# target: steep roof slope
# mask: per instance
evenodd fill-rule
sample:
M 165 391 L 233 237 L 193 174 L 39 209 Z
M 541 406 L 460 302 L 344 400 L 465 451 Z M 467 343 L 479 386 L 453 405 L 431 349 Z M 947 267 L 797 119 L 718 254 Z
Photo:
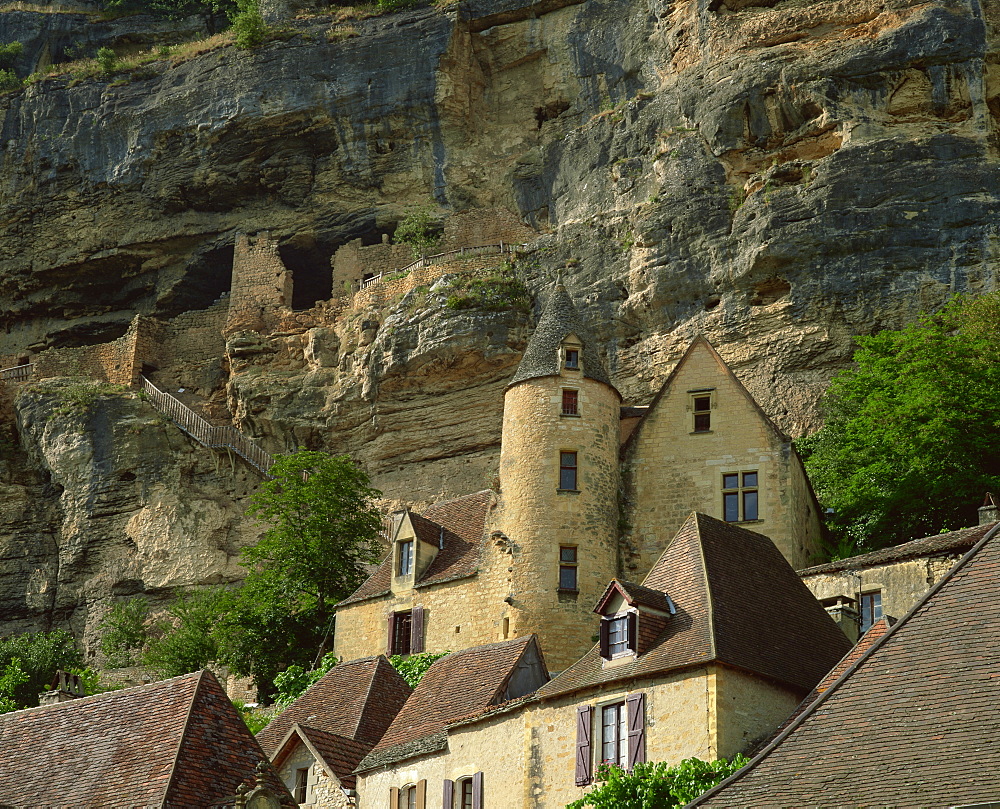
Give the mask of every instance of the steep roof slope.
M 139 687 L 0 715 L 0 804 L 19 806 L 59 805 L 66 806 L 204 806 L 234 795 L 240 783 L 254 784 L 256 764 L 267 759 L 212 673 L 203 671 Z M 294 806 L 293 800 L 274 772 L 268 768 L 266 785 Z
M 369 749 L 379 741 L 413 690 L 383 655 L 336 665 L 258 733 L 257 738 L 265 752 L 273 758 L 292 725 L 296 724 L 360 742 Z
M 473 575 L 478 571 L 486 517 L 493 495 L 488 489 L 459 498 L 435 504 L 427 508 L 423 515 L 410 515 L 417 534 L 435 544 L 443 538 L 443 547 L 416 583 L 416 587 L 428 586 Z M 392 553 L 386 556 L 372 575 L 350 596 L 339 603 L 338 607 L 389 594 L 392 577 Z
M 454 653 L 436 661 L 426 673 L 379 743 L 357 768 L 359 772 L 444 747 L 444 730 L 449 723 L 476 713 L 503 700 L 506 688 L 523 657 L 529 654 L 541 656 L 534 634 L 522 638 L 471 648 Z
M 566 337 L 573 334 L 581 341 L 582 366 L 583 376 L 613 387 L 597 347 L 596 341 L 577 311 L 561 279 L 556 283 L 522 357 L 521 361 L 507 388 L 533 378 L 559 375 L 562 367 L 561 345 Z
M 642 584 L 644 588 L 665 592 L 677 609 L 648 651 L 630 662 L 605 669 L 597 646 L 539 690 L 538 697 L 545 698 L 611 682 L 656 674 L 710 662 L 724 663 L 808 692 L 852 646 L 768 538 L 699 513 L 693 513 L 673 538 Z
M 886 633 L 767 748 L 745 768 L 691 805 L 703 806 L 941 807 L 995 801 L 1000 792 L 1000 708 L 996 686 L 1000 675 L 1000 597 L 1000 541 L 995 527 L 902 619 Z

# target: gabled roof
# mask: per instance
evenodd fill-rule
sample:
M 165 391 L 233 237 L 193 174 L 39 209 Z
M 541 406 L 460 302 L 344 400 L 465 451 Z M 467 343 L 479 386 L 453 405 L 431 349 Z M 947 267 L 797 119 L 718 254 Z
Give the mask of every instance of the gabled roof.
M 409 515 L 419 538 L 437 546 L 443 529 L 443 547 L 416 583 L 416 587 L 428 586 L 474 575 L 478 569 L 487 513 L 493 497 L 492 491 L 485 490 L 459 498 L 435 504 L 427 508 L 423 515 Z M 338 607 L 389 594 L 392 577 L 392 556 L 390 552 L 371 576 L 351 595 L 339 603 Z
M 337 664 L 257 734 L 257 740 L 268 756 L 274 759 L 292 726 L 296 724 L 356 741 L 367 746 L 365 752 L 378 742 L 413 691 L 383 655 Z
M 535 635 L 467 649 L 437 660 L 425 674 L 379 743 L 356 769 L 361 772 L 443 748 L 446 744 L 446 729 L 450 723 L 479 713 L 488 707 L 504 701 L 507 688 L 521 661 L 530 655 L 542 659 Z
M 898 545 L 863 554 L 810 567 L 799 571 L 800 576 L 829 573 L 884 565 L 921 557 L 954 554 L 964 554 L 976 544 L 997 522 L 918 539 Z
M 672 605 L 667 594 L 660 590 L 654 590 L 635 583 L 617 579 L 613 579 L 599 600 L 597 605 L 593 611 L 602 615 L 607 602 L 614 593 L 618 593 L 631 606 L 648 607 L 660 611 L 668 613 L 672 612 Z
M 701 806 L 950 806 L 993 802 L 1000 793 L 1000 704 L 997 700 L 997 683 L 1000 672 L 1000 597 L 1000 542 L 996 526 L 895 625 L 852 665 L 749 765 L 691 804 Z
M 808 692 L 852 645 L 768 538 L 699 513 L 693 513 L 673 538 L 642 584 L 646 588 L 668 593 L 676 611 L 644 654 L 632 661 L 604 669 L 597 646 L 539 690 L 538 695 L 542 699 L 622 680 L 645 677 L 713 662 L 726 664 Z
M 707 350 L 718 365 L 721 371 L 729 378 L 736 388 L 759 415 L 762 421 L 778 440 L 787 442 L 791 440 L 781 431 L 760 406 L 710 342 L 702 335 L 698 335 L 692 341 L 646 409 L 641 419 L 629 435 L 621 447 L 624 454 L 634 443 L 642 430 L 647 419 L 654 413 L 659 402 L 668 391 L 691 355 L 698 350 Z
M 369 751 L 372 746 L 347 737 L 294 723 L 274 754 L 273 761 L 278 765 L 300 745 L 304 745 L 330 774 L 335 776 L 343 788 L 350 789 L 355 787 L 357 781 L 352 771 Z
M 577 311 L 560 277 L 556 283 L 514 375 L 507 387 L 511 387 L 529 379 L 560 375 L 562 364 L 561 346 L 566 337 L 574 334 L 581 343 L 582 366 L 583 376 L 613 387 L 599 352 L 597 343 Z
M 233 797 L 239 784 L 255 785 L 255 766 L 267 759 L 215 677 L 207 670 L 147 685 L 0 715 L 0 804 L 24 806 L 206 806 Z M 281 781 L 269 766 L 265 783 L 291 806 L 296 805 Z

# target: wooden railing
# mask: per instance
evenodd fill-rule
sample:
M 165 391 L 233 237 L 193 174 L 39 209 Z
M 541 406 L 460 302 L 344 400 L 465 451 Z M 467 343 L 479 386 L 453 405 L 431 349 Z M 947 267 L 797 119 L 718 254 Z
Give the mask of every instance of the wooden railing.
M 242 458 L 263 477 L 270 478 L 269 470 L 275 459 L 236 428 L 229 426 L 221 426 L 213 425 L 174 396 L 158 389 L 145 376 L 140 376 L 139 386 L 154 407 L 169 418 L 182 430 L 202 445 L 211 448 L 222 448 L 230 450 Z
M 451 257 L 459 257 L 494 254 L 512 253 L 525 245 L 500 242 L 499 244 L 488 245 L 476 247 L 467 247 L 442 253 L 424 257 L 403 268 L 396 270 L 389 270 L 360 282 L 360 289 L 364 290 L 379 283 L 388 276 L 403 276 L 413 271 L 435 263 L 439 263 L 444 259 Z
M 34 365 L 29 363 L 0 370 L 0 380 L 16 382 L 26 382 L 31 379 L 33 372 Z

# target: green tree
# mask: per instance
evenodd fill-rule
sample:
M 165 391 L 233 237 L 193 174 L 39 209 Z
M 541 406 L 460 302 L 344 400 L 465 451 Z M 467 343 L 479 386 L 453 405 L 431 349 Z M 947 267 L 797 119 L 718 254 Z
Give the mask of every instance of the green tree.
M 636 764 L 630 773 L 616 766 L 602 763 L 597 773 L 598 785 L 584 797 L 568 805 L 567 809 L 582 809 L 589 806 L 598 809 L 671 809 L 685 805 L 748 763 L 748 758 L 738 755 L 729 761 L 724 759 L 708 762 L 695 758 L 686 759 L 671 768 L 664 762 Z
M 163 677 L 173 677 L 201 669 L 218 658 L 218 645 L 214 630 L 228 602 L 226 591 L 216 588 L 176 595 L 168 608 L 167 617 L 157 621 L 149 632 L 149 639 L 142 657 L 142 662 Z
M 20 658 L 14 657 L 7 664 L 0 677 L 0 714 L 14 711 L 27 706 L 20 703 L 14 695 L 16 690 L 29 679 L 28 675 L 20 668 Z
M 20 41 L 13 41 L 0 46 L 0 68 L 11 68 L 16 60 L 23 54 L 24 46 Z
M 430 209 L 421 208 L 410 212 L 397 226 L 393 236 L 393 241 L 398 244 L 406 244 L 410 245 L 414 258 L 418 259 L 425 255 L 438 244 L 439 238 L 435 224 L 433 213 Z M 386 0 L 391 3 L 397 0 Z
M 333 668 L 337 664 L 338 660 L 332 652 L 324 655 L 317 668 L 308 671 L 301 666 L 296 664 L 291 665 L 275 677 L 274 681 L 277 691 L 277 697 L 276 701 L 280 704 L 288 704 L 292 702 Z
M 264 483 L 252 497 L 248 513 L 269 526 L 257 545 L 245 549 L 242 564 L 249 569 L 243 584 L 228 603 L 217 632 L 223 659 L 239 674 L 252 676 L 265 700 L 273 691 L 274 676 L 292 664 L 309 665 L 330 634 L 335 604 L 355 590 L 366 577 L 368 566 L 378 561 L 382 553 L 378 538 L 383 520 L 375 502 L 381 493 L 371 487 L 367 474 L 348 457 L 304 450 L 279 458 L 269 471 L 274 478 Z
M 415 688 L 429 668 L 439 659 L 451 653 L 450 650 L 438 653 L 424 652 L 406 656 L 394 655 L 389 658 L 390 664 L 396 669 L 411 688 Z
M 269 29 L 261 14 L 257 0 L 234 0 L 238 9 L 230 13 L 231 29 L 234 35 L 234 43 L 238 49 L 248 49 L 257 47 L 263 44 L 267 36 Z
M 18 707 L 30 707 L 38 704 L 38 697 L 50 684 L 57 670 L 83 669 L 83 658 L 72 636 L 64 630 L 55 630 L 51 632 L 29 633 L 13 636 L 0 640 L 0 670 L 6 676 L 14 660 L 19 661 L 16 667 L 27 677 L 12 685 L 8 679 L 9 698 L 14 700 Z
M 99 627 L 101 631 L 100 646 L 110 667 L 122 667 L 132 665 L 145 644 L 148 636 L 146 627 L 149 611 L 148 601 L 142 596 L 115 603 L 103 619 Z
M 821 502 L 831 511 L 827 521 L 832 534 L 831 551 L 836 557 L 872 550 L 943 531 L 976 524 L 976 511 L 985 491 L 1000 491 L 1000 399 L 996 394 L 1000 380 L 1000 292 L 986 295 L 957 297 L 936 314 L 926 315 L 904 329 L 858 338 L 853 367 L 835 376 L 823 400 L 826 426 L 800 443 L 806 467 Z

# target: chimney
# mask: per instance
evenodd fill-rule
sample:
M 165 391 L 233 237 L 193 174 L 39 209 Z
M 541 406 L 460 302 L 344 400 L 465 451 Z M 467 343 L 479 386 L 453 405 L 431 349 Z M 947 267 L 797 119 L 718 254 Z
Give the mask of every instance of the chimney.
M 983 505 L 978 509 L 979 525 L 986 525 L 1000 520 L 1000 509 L 998 509 L 997 496 L 992 493 L 987 492 L 984 499 Z
M 853 644 L 859 640 L 860 628 L 860 617 L 857 607 L 857 600 L 846 595 L 839 595 L 821 600 L 822 604 L 830 616 Z
M 85 696 L 83 685 L 79 676 L 59 669 L 54 676 L 49 690 L 39 695 L 39 705 L 46 705 L 64 702 Z

